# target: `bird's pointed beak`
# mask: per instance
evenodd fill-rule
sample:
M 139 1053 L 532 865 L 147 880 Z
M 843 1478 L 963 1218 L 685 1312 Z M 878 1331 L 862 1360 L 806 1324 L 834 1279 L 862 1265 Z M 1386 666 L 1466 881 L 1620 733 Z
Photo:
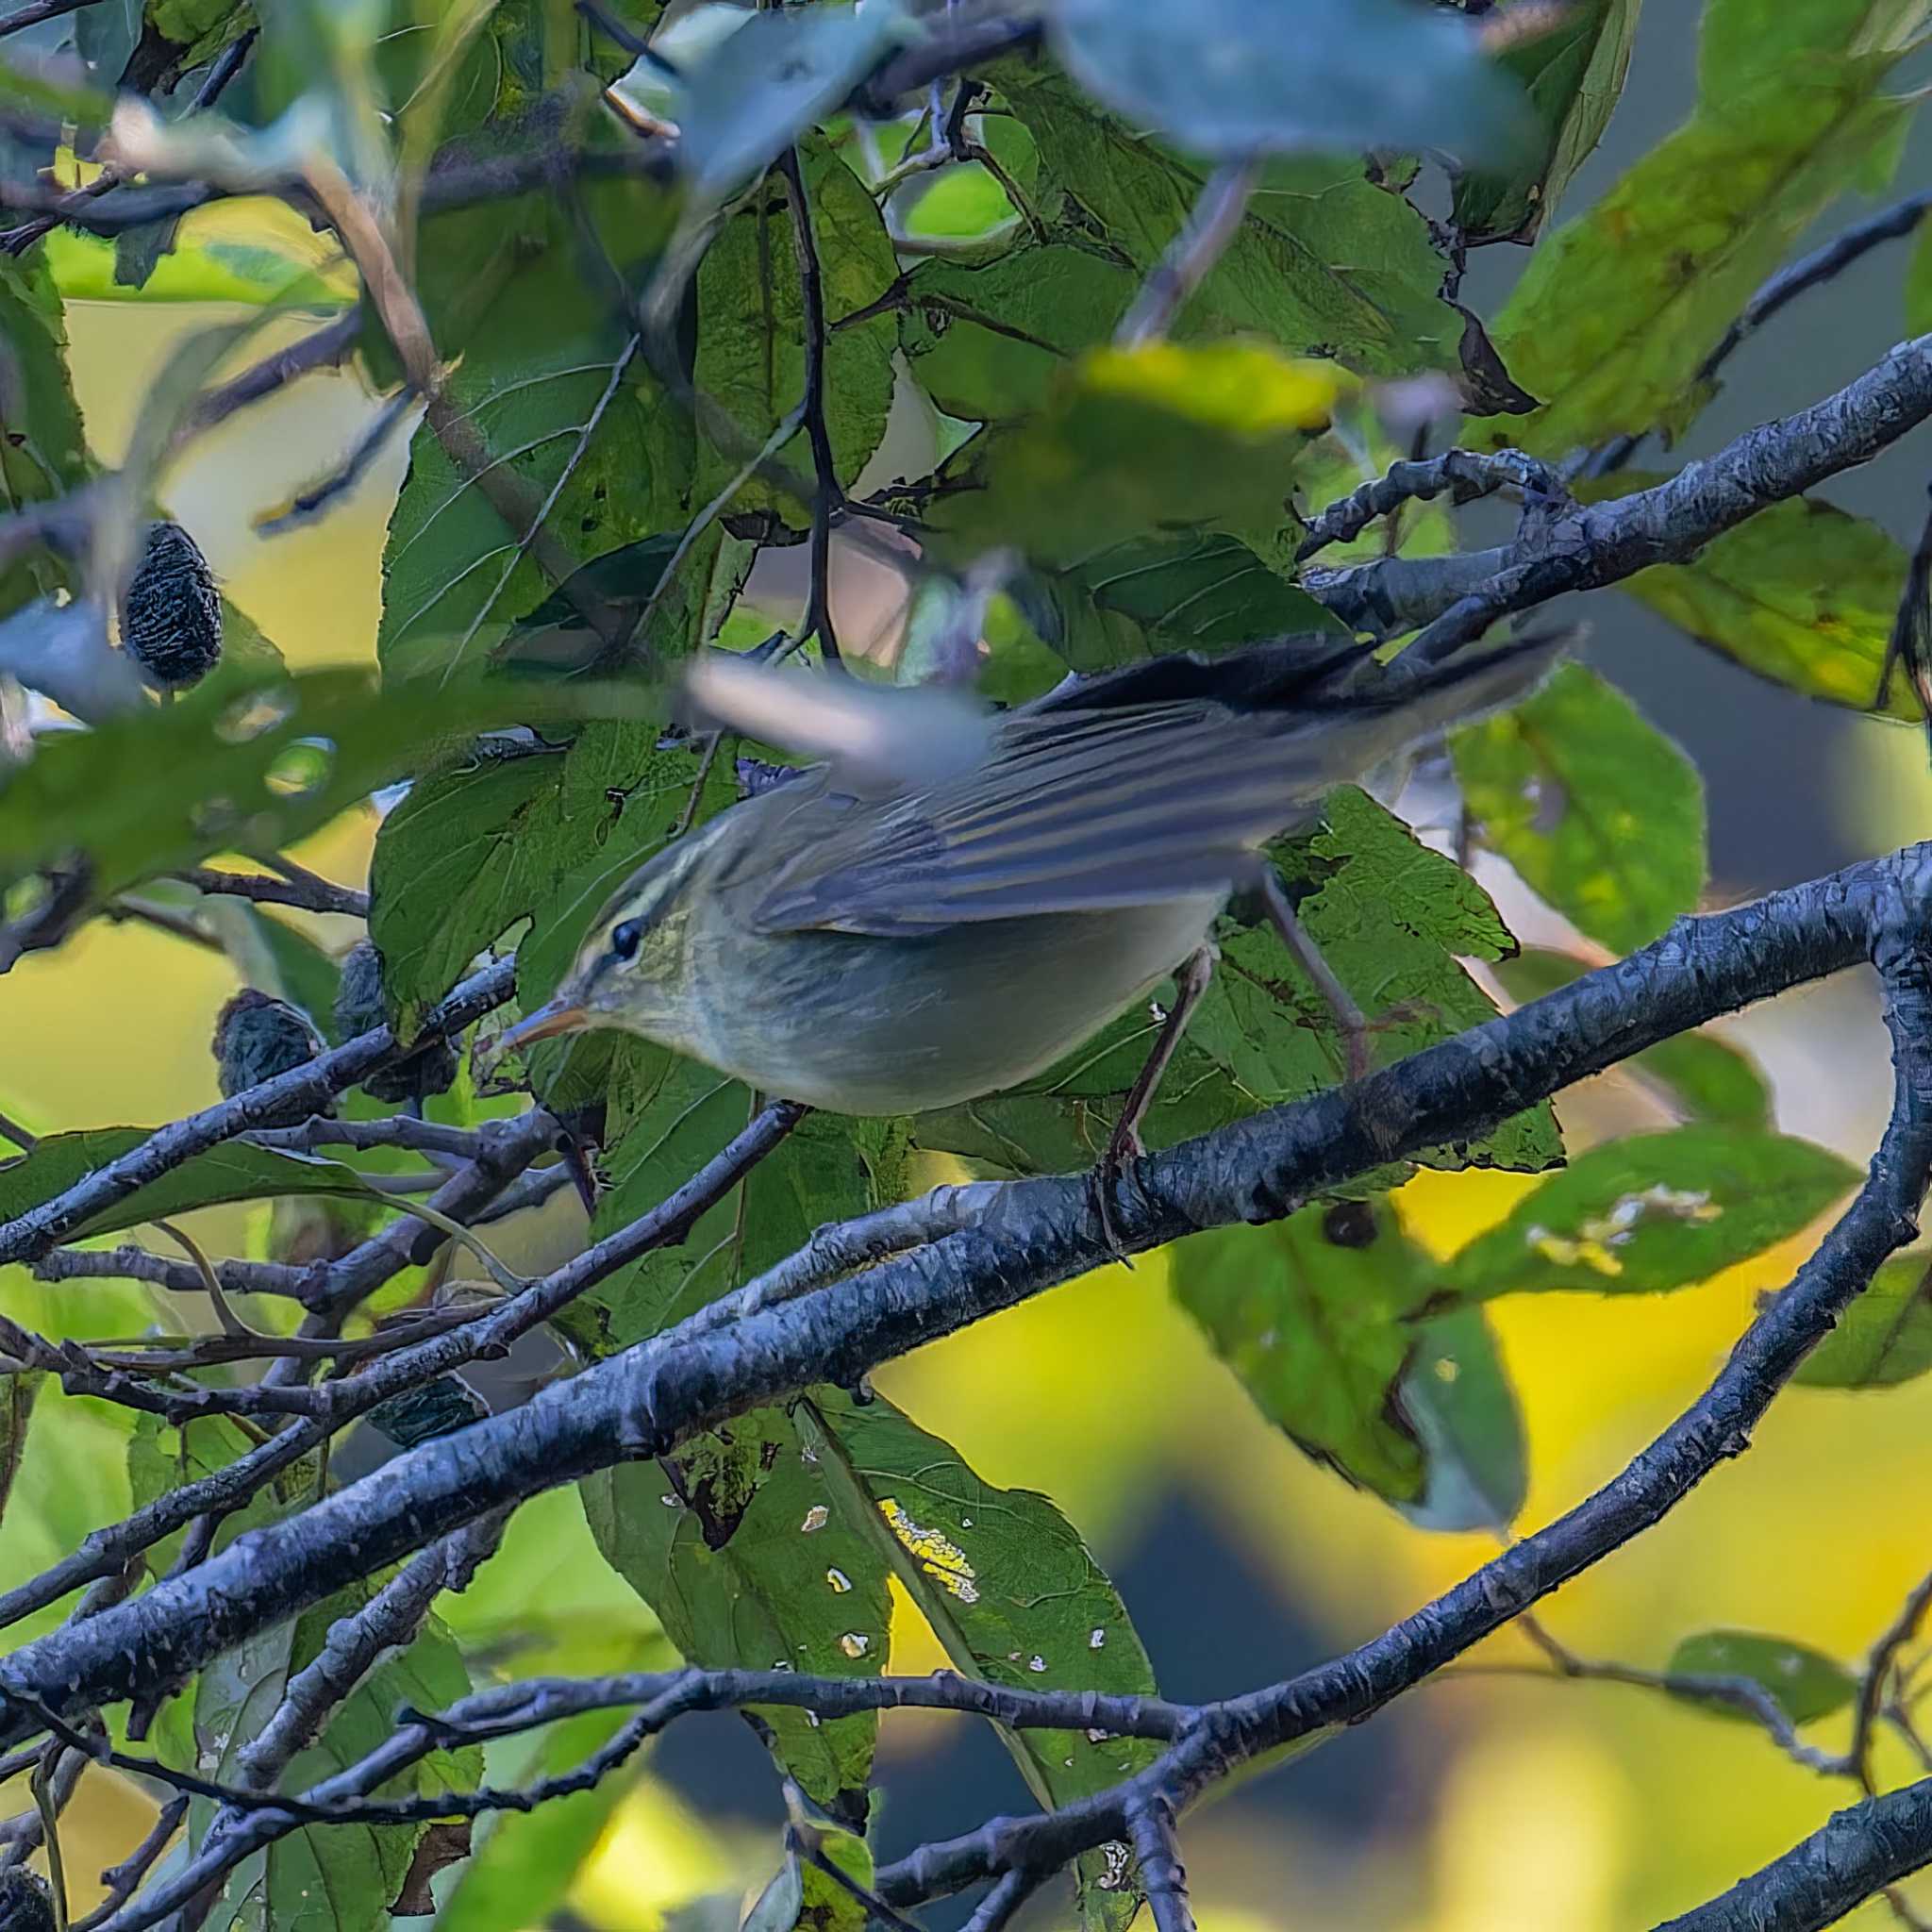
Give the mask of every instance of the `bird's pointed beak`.
M 524 1018 L 496 1038 L 493 1048 L 497 1054 L 521 1050 L 544 1040 L 582 1029 L 591 1024 L 593 1017 L 587 1008 L 559 994 Z

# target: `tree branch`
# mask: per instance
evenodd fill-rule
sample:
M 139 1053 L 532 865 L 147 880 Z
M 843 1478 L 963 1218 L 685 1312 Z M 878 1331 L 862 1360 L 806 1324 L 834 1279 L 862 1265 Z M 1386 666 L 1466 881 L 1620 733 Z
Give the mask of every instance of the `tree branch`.
M 1657 1927 L 1655 1932 L 1811 1932 L 1836 1923 L 1863 1900 L 1932 1861 L 1932 1778 L 1839 1811 L 1814 1834 L 1716 1899 Z
M 248 1635 L 497 1507 L 621 1460 L 658 1457 L 691 1433 L 816 1382 L 853 1383 L 880 1362 L 1083 1272 L 1104 1249 L 1093 1191 L 1084 1177 L 1010 1183 L 983 1222 L 872 1271 L 859 1296 L 826 1287 L 708 1335 L 674 1329 L 540 1393 L 524 1407 L 419 1447 L 292 1519 L 263 1529 L 130 1603 L 23 1646 L 6 1666 L 15 1706 L 0 1722 L 0 1744 L 29 1733 L 33 1699 L 56 1708 L 98 1705 L 191 1670 Z M 1130 1252 L 1150 1248 L 1202 1227 L 1276 1218 L 1340 1181 L 1447 1138 L 1480 1133 L 1561 1086 L 1742 1004 L 1876 954 L 1901 986 L 1908 969 L 1901 934 L 1918 934 L 1932 905 L 1932 847 L 1922 846 L 1728 912 L 1681 922 L 1651 948 L 1346 1089 L 1325 1091 L 1131 1164 L 1115 1186 L 1111 1223 Z M 1299 1736 L 1308 1725 L 1370 1710 L 1671 1507 L 1722 1455 L 1733 1452 L 1776 1387 L 1908 1228 L 1932 1135 L 1932 1100 L 1908 1084 L 1865 1192 L 1790 1292 L 1759 1318 L 1707 1399 L 1629 1475 L 1350 1659 L 1240 1706 L 1240 1737 Z M 425 1375 L 446 1367 L 437 1353 L 529 1321 L 612 1263 L 607 1241 L 477 1324 L 394 1357 L 341 1387 L 348 1404 L 407 1361 Z M 1914 991 L 1894 1000 L 1902 1068 L 1911 1028 L 1932 1041 L 1932 1018 Z M 1218 1758 L 1195 1750 L 1175 1769 L 1184 1795 Z M 1052 1824 L 1093 1817 L 1075 1807 Z
M 1788 500 L 1873 458 L 1932 414 L 1932 335 L 1902 344 L 1839 392 L 1791 415 L 1760 425 L 1648 491 L 1529 521 L 1511 544 L 1441 558 L 1386 558 L 1337 572 L 1309 572 L 1305 587 L 1353 627 L 1390 633 L 1422 627 L 1422 633 L 1402 654 L 1391 675 L 1415 676 L 1452 655 L 1502 616 L 1525 610 L 1563 593 L 1611 586 L 1654 564 L 1686 562 L 1704 545 L 1774 502 Z

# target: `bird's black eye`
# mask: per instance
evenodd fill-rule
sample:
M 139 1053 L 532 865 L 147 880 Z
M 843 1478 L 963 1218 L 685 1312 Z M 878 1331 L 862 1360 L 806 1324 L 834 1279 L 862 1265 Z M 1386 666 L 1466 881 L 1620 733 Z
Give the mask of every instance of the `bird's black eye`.
M 613 927 L 610 937 L 611 950 L 620 960 L 628 961 L 634 958 L 639 949 L 643 932 L 643 921 L 634 918 L 621 922 Z

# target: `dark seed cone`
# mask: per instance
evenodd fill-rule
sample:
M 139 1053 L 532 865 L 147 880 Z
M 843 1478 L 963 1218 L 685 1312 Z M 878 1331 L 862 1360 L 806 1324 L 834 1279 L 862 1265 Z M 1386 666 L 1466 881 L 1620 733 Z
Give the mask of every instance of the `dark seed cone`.
M 221 600 L 211 570 L 194 540 L 176 523 L 158 520 L 148 526 L 143 552 L 127 585 L 121 614 L 122 642 L 151 684 L 170 691 L 193 686 L 213 670 L 221 658 L 223 635 Z
M 345 957 L 332 1015 L 338 1035 L 344 1041 L 387 1023 L 388 1017 L 382 994 L 380 956 L 373 942 L 363 939 Z M 457 1051 L 445 1041 L 436 1041 L 425 1045 L 398 1061 L 367 1076 L 361 1084 L 372 1097 L 392 1105 L 446 1091 L 455 1081 L 458 1064 Z
M 220 1090 L 225 1098 L 301 1066 L 323 1052 L 323 1041 L 308 1018 L 292 1006 L 254 990 L 243 990 L 224 1007 L 218 1018 L 211 1046 L 217 1060 Z M 319 1109 L 298 1107 L 261 1124 L 294 1124 Z
M 405 1449 L 432 1438 L 449 1434 L 485 1417 L 490 1411 L 481 1399 L 456 1375 L 443 1375 L 417 1388 L 404 1391 L 373 1407 L 365 1419 Z
M 46 1881 L 21 1865 L 0 1869 L 0 1932 L 54 1932 L 56 1923 L 50 1889 Z

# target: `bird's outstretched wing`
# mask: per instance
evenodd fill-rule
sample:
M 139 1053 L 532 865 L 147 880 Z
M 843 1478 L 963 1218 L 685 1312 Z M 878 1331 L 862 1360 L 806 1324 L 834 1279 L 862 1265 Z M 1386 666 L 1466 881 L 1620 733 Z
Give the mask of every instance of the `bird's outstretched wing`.
M 1329 679 L 1283 693 L 1258 653 L 1142 667 L 1001 719 L 984 762 L 890 798 L 823 802 L 824 832 L 774 872 L 753 922 L 764 931 L 820 929 L 906 938 L 961 923 L 1138 905 L 1228 889 L 1251 867 L 1254 849 L 1304 816 L 1325 791 L 1457 718 L 1522 697 L 1548 669 L 1556 652 L 1548 640 L 1459 665 L 1395 700 L 1338 691 Z

